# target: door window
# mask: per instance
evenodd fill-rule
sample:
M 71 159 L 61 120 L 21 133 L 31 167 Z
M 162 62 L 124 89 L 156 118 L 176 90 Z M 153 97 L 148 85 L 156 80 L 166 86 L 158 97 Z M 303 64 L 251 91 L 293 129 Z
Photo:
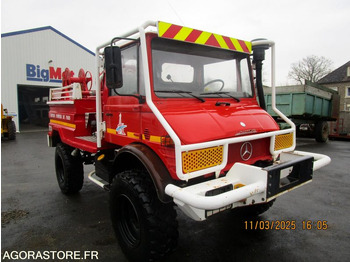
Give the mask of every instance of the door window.
M 132 46 L 125 48 L 121 50 L 122 58 L 122 66 L 123 82 L 123 86 L 118 89 L 110 91 L 112 95 L 134 95 L 138 93 L 138 62 L 137 64 L 138 58 L 138 54 L 137 49 L 138 51 L 138 45 L 132 45 Z M 118 94 L 115 92 L 116 90 Z

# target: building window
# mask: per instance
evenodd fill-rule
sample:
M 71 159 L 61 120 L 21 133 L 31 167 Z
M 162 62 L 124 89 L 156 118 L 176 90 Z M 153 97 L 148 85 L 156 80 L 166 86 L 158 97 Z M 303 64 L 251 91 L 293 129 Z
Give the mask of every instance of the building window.
M 345 90 L 345 97 L 350 97 L 350 87 L 346 87 Z

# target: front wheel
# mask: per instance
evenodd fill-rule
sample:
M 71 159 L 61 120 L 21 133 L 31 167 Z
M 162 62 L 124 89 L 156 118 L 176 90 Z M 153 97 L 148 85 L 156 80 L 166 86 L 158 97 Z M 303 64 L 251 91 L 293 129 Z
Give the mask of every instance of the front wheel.
M 71 155 L 73 149 L 62 143 L 58 143 L 56 147 L 55 158 L 55 163 L 56 175 L 59 186 L 61 190 L 64 194 L 72 194 L 77 192 L 81 190 L 83 183 L 84 177 L 83 164 L 80 157 L 75 157 Z
M 130 261 L 150 261 L 159 260 L 167 254 L 175 249 L 178 237 L 176 213 L 172 204 L 167 204 L 161 203 L 157 196 L 152 182 L 148 175 L 145 171 L 136 171 L 125 171 L 118 174 L 115 178 L 112 185 L 110 195 L 110 210 L 113 227 L 121 248 Z

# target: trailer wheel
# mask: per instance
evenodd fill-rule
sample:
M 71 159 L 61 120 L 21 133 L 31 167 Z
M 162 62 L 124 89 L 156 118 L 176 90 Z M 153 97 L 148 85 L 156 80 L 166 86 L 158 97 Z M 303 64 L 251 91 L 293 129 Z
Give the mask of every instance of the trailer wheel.
M 324 143 L 328 141 L 329 131 L 329 127 L 327 122 L 325 121 L 319 121 L 321 122 L 316 122 L 315 127 L 315 140 L 318 142 Z
M 8 131 L 8 139 L 11 140 L 15 140 L 16 138 L 16 126 L 14 121 L 12 120 L 10 121 L 9 121 L 7 125 Z
M 56 147 L 55 158 L 55 163 L 56 175 L 59 186 L 61 190 L 65 194 L 71 194 L 76 193 L 80 191 L 83 185 L 84 178 L 83 163 L 79 157 L 74 157 L 71 155 L 72 149 L 66 145 L 62 143 L 58 143 Z
M 118 174 L 115 178 L 112 185 L 110 195 L 110 206 L 111 218 L 114 230 L 120 246 L 124 253 L 130 261 L 152 261 L 160 259 L 170 252 L 174 250 L 177 245 L 178 234 L 177 227 L 176 212 L 172 204 L 167 204 L 161 203 L 157 196 L 153 183 L 145 171 L 134 171 L 125 171 Z

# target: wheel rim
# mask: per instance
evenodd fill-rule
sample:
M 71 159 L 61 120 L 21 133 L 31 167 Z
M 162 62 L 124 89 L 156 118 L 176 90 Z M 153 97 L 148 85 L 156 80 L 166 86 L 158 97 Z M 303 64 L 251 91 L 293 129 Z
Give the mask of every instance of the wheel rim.
M 139 219 L 138 214 L 134 205 L 128 196 L 124 195 L 120 195 L 118 202 L 118 208 L 117 206 L 119 216 L 118 223 L 118 229 L 120 233 L 123 240 L 128 246 L 133 247 L 137 246 L 140 241 L 141 234 L 140 227 L 140 223 Z
M 328 129 L 328 125 L 326 124 L 323 125 L 322 134 L 324 138 L 328 138 L 329 130 Z

